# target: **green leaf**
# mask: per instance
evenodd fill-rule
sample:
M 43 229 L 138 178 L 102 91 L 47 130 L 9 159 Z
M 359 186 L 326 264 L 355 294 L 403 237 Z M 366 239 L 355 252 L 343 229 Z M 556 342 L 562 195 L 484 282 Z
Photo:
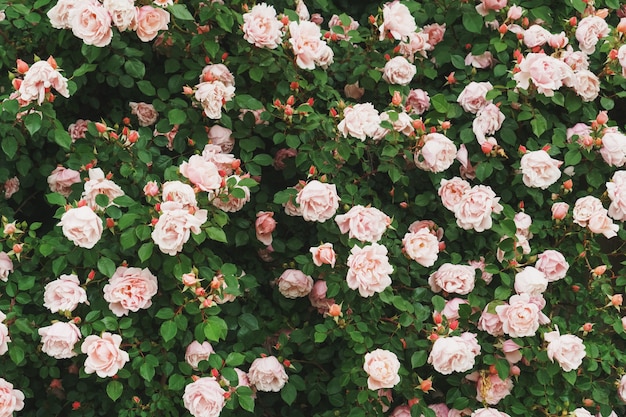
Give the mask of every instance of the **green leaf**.
M 565 159 L 564 159 L 566 167 L 567 166 L 574 166 L 578 164 L 582 159 L 582 155 L 579 149 L 570 149 L 565 155 Z
M 531 122 L 532 129 L 535 136 L 540 137 L 547 129 L 547 122 L 545 118 L 540 113 L 536 113 L 535 112 L 534 117 L 531 121 Z
M 252 396 L 252 392 L 249 394 L 239 393 L 240 389 L 237 389 L 237 397 L 239 404 L 241 408 L 249 412 L 254 412 L 254 408 L 255 404 L 254 399 Z
M 99 271 L 104 275 L 110 278 L 115 273 L 116 267 L 115 263 L 110 259 L 106 257 L 101 257 L 98 261 L 97 266 Z
M 72 139 L 68 132 L 64 130 L 56 129 L 54 133 L 54 137 L 55 143 L 56 143 L 64 149 L 69 150 L 72 144 Z
M 577 377 L 577 371 L 573 370 L 574 371 L 564 372 L 562 374 L 564 378 L 570 385 L 575 386 L 576 381 Z
M 10 161 L 14 157 L 17 151 L 18 147 L 18 146 L 17 142 L 15 138 L 11 136 L 7 136 L 2 138 L 1 142 L 1 146 L 3 151 Z
M 155 316 L 158 318 L 166 320 L 172 318 L 176 315 L 175 314 L 172 308 L 166 307 L 159 309 Z
M 272 164 L 273 160 L 273 159 L 270 155 L 266 154 L 258 154 L 251 160 L 255 163 L 262 166 L 268 166 Z
M 155 373 L 155 369 L 153 365 L 147 362 L 144 362 L 140 367 L 140 375 L 147 381 L 151 381 L 154 377 Z
M 42 125 L 42 119 L 40 114 L 38 113 L 30 113 L 22 120 L 24 120 L 24 124 L 30 134 L 32 135 L 38 131 L 39 131 Z
M 238 322 L 241 327 L 246 328 L 250 330 L 258 330 L 259 326 L 257 318 L 253 315 L 249 313 L 242 313 L 238 318 Z
M 493 171 L 493 166 L 488 162 L 484 162 L 479 164 L 476 166 L 476 177 L 481 181 L 483 181 L 491 175 Z
M 226 322 L 222 319 L 216 316 L 208 316 L 204 324 L 204 333 L 209 341 L 217 342 L 221 339 L 225 339 L 227 334 L 227 330 L 228 330 Z
M 106 391 L 109 398 L 114 401 L 118 400 L 121 396 L 123 391 L 123 386 L 121 382 L 116 380 L 112 380 L 107 384 Z
M 411 357 L 411 367 L 414 369 L 422 366 L 426 364 L 428 355 L 427 351 L 423 350 L 425 351 L 415 351 Z
M 448 112 L 449 108 L 449 104 L 443 94 L 437 94 L 431 98 L 431 103 L 436 111 L 440 113 L 445 114 Z
M 241 365 L 245 362 L 245 355 L 236 352 L 232 352 L 230 353 L 229 353 L 225 360 L 227 366 L 235 367 Z
M 144 262 L 149 259 L 152 255 L 154 246 L 153 242 L 146 242 L 139 248 L 138 253 L 139 258 L 141 262 Z
M 136 83 L 137 86 L 142 93 L 148 96 L 155 96 L 156 94 L 156 90 L 155 88 L 150 81 L 145 80 L 141 80 Z
M 281 398 L 289 405 L 291 405 L 295 400 L 297 396 L 297 391 L 295 387 L 291 383 L 287 383 L 281 390 Z
M 177 109 L 173 109 L 168 112 L 168 119 L 171 125 L 181 124 L 185 122 L 187 119 L 187 114 L 183 110 Z
M 182 20 L 194 20 L 194 18 L 188 10 L 184 4 L 176 4 L 168 6 L 168 9 L 172 14 L 175 18 Z
M 9 355 L 14 364 L 18 365 L 23 361 L 25 357 L 25 353 L 22 347 L 16 344 L 9 344 Z
M 207 236 L 211 239 L 218 242 L 227 243 L 227 238 L 225 233 L 222 229 L 217 227 L 211 226 L 206 229 Z
M 465 12 L 462 17 L 462 21 L 463 25 L 469 32 L 474 33 L 481 33 L 484 23 L 482 16 L 475 12 Z
M 176 324 L 173 320 L 168 320 L 161 325 L 160 329 L 160 333 L 165 342 L 167 342 L 173 339 L 176 335 L 178 331 L 178 328 Z
M 170 390 L 175 391 L 183 390 L 186 384 L 186 378 L 179 374 L 173 374 L 169 377 L 168 382 L 168 386 Z
M 142 61 L 134 58 L 126 61 L 124 65 L 125 70 L 128 75 L 136 79 L 142 79 L 145 74 L 145 66 Z
M 93 64 L 83 63 L 81 66 L 74 71 L 73 77 L 78 77 L 83 75 L 89 72 L 91 72 L 97 69 L 98 68 L 98 64 Z

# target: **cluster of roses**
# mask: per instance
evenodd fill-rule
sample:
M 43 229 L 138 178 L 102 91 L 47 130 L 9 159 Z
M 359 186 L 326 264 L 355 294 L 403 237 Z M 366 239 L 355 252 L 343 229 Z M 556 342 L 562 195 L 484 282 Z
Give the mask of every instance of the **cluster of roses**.
M 472 128 L 478 142 L 485 153 L 491 152 L 492 148 L 497 145 L 497 140 L 491 136 L 501 128 L 506 116 L 501 112 L 498 106 L 494 104 L 492 100 L 487 100 L 487 94 L 494 89 L 490 82 L 477 82 L 473 81 L 466 85 L 462 92 L 458 96 L 457 101 L 465 111 L 476 115 L 472 124 Z
M 199 83 L 192 90 L 189 86 L 184 88 L 184 92 L 191 97 L 192 93 L 196 101 L 200 103 L 206 116 L 212 119 L 219 120 L 222 114 L 222 107 L 229 101 L 233 100 L 235 89 L 235 82 L 234 77 L 225 65 L 221 64 L 209 64 L 203 68 L 202 72 L 199 78 Z
M 23 76 L 23 78 L 16 77 L 12 80 L 12 84 L 15 90 L 8 99 L 17 99 L 21 107 L 29 105 L 32 101 L 40 105 L 45 101 L 54 101 L 54 96 L 51 91 L 52 87 L 60 94 L 65 97 L 69 97 L 68 80 L 61 73 L 54 58 L 51 55 L 46 61 L 40 60 L 29 66 L 27 63 L 20 59 L 17 60 L 16 69 L 19 76 Z
M 163 8 L 173 4 L 173 0 L 155 0 L 154 2 L 158 7 L 147 5 L 136 7 L 133 0 L 90 0 L 86 1 L 80 0 L 60 0 L 46 13 L 52 26 L 57 29 L 71 29 L 74 35 L 82 40 L 85 44 L 100 47 L 108 46 L 111 42 L 113 37 L 112 25 L 116 27 L 120 33 L 129 30 L 136 32 L 138 38 L 144 42 L 152 41 L 161 30 L 167 30 L 170 19 L 170 13 Z

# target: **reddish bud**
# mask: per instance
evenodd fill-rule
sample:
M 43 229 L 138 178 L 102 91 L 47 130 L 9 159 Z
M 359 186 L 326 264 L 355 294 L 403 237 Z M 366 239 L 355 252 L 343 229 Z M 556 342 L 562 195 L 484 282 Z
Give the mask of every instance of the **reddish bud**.
M 324 33 L 323 37 L 326 39 L 329 39 L 331 37 L 331 33 L 329 32 L 325 32 L 327 33 Z
M 498 29 L 498 32 L 502 35 L 506 34 L 508 30 L 508 26 L 504 23 L 500 25 Z
M 393 95 L 391 104 L 398 107 L 402 102 L 402 97 L 399 91 L 396 90 Z
M 294 81 L 290 83 L 290 88 L 293 90 L 297 90 L 299 87 L 299 83 L 295 81 Z
M 442 323 L 442 315 L 440 313 L 436 313 L 433 315 L 433 319 L 434 323 L 438 325 Z
M 184 86 L 183 89 L 183 94 L 187 95 L 191 95 L 193 94 L 193 90 L 192 88 L 188 86 Z
M 457 82 L 457 81 L 454 74 L 456 73 L 452 72 L 446 77 L 446 79 L 448 84 L 456 84 Z
M 93 280 L 95 277 L 95 270 L 92 269 L 88 274 L 87 279 L 89 281 Z
M 12 85 L 15 90 L 19 90 L 19 89 L 21 86 L 23 80 L 18 78 L 14 78 L 12 81 Z
M 294 105 L 295 101 L 295 99 L 293 95 L 290 95 L 287 100 L 286 103 L 287 105 L 292 106 Z
M 291 366 L 291 362 L 289 360 L 286 359 L 283 361 L 283 365 L 288 368 Z
M 485 155 L 489 155 L 493 149 L 493 144 L 487 141 L 486 141 L 481 144 L 481 149 L 482 151 Z
M 525 154 L 527 152 L 527 148 L 525 146 L 521 145 L 519 145 L 518 150 L 519 153 L 521 154 Z
M 313 105 L 315 101 L 313 97 L 311 97 L 307 100 L 307 104 L 311 106 L 313 106 Z
M 229 54 L 226 52 L 224 53 L 223 53 L 221 57 L 222 61 L 224 61 L 228 58 Z
M 399 205 L 402 209 L 406 209 L 408 207 L 408 203 L 406 202 L 400 202 Z
M 595 121 L 600 125 L 605 125 L 608 121 L 608 115 L 606 111 L 601 111 L 597 116 Z
M 570 27 L 571 26 L 576 26 L 577 24 L 577 18 L 574 16 L 572 16 L 569 20 Z
M 453 320 L 449 322 L 449 326 L 450 330 L 454 331 L 455 330 L 458 328 L 459 324 L 458 320 Z
M 451 122 L 449 121 L 443 121 L 441 124 L 442 129 L 445 131 L 451 128 Z
M 315 166 L 311 165 L 313 166 L 310 166 L 309 171 L 309 175 L 315 175 L 316 171 L 316 170 Z
M 122 121 L 124 125 L 130 125 L 131 122 L 129 117 L 124 117 Z
M 436 127 L 432 126 L 430 129 L 430 133 L 436 133 L 437 130 Z
M 407 343 L 405 339 L 403 338 L 401 338 L 400 341 L 403 347 L 403 349 L 406 349 L 407 347 Z
M 617 31 L 621 33 L 626 33 L 626 18 L 622 17 L 620 21 L 616 27 Z
M 611 304 L 614 306 L 618 307 L 622 305 L 623 301 L 623 295 L 621 294 L 614 294 L 611 298 Z
M 525 29 L 526 28 L 529 26 L 529 21 L 528 17 L 524 17 L 522 20 L 522 25 Z
M 563 185 L 564 189 L 569 190 L 571 190 L 573 187 L 573 183 L 572 179 L 569 179 L 565 181 L 564 180 Z
M 521 371 L 519 367 L 515 365 L 514 365 L 510 367 L 510 374 L 514 376 L 519 376 L 521 373 Z
M 439 252 L 443 252 L 444 251 L 446 247 L 446 243 L 442 241 L 438 243 Z
M 592 331 L 593 325 L 594 324 L 586 322 L 582 327 L 583 331 L 588 332 Z
M 206 290 L 202 287 L 199 287 L 195 288 L 195 294 L 198 296 L 205 296 L 206 294 Z
M 438 335 L 438 334 L 433 332 L 429 337 L 429 340 L 433 341 L 433 342 L 437 340 L 439 336 Z
M 151 221 L 151 225 L 154 226 L 158 223 L 159 219 L 157 218 L 152 218 Z
M 420 384 L 420 389 L 425 393 L 429 392 L 432 388 L 432 380 L 428 379 L 424 379 L 426 380 L 422 380 Z
M 83 320 L 79 317 L 74 317 L 72 321 L 75 324 L 80 324 L 82 321 Z
M 328 314 L 333 317 L 338 317 L 342 315 L 341 308 L 341 306 L 337 304 L 332 304 L 329 308 Z
M 284 26 L 288 26 L 289 22 L 289 20 L 288 16 L 284 15 L 283 15 L 281 19 L 281 23 L 282 22 Z
M 56 378 L 50 382 L 49 387 L 52 389 L 63 389 L 62 382 L 60 379 L 56 379 Z
M 543 146 L 542 149 L 543 150 L 547 152 L 549 152 L 549 151 L 551 148 L 550 144 L 547 144 Z
M 111 218 L 107 218 L 106 221 L 106 227 L 109 228 L 113 228 L 115 225 L 115 223 L 113 219 Z
M 338 39 L 338 35 L 336 33 L 332 33 L 330 38 L 332 42 L 333 40 L 335 43 Z
M 495 365 L 490 365 L 489 368 L 489 373 L 492 375 L 496 375 L 498 373 L 496 368 Z
M 229 399 L 231 397 L 231 393 L 227 391 L 225 391 L 223 395 L 225 399 Z
M 211 375 L 216 378 L 219 377 L 219 371 L 216 369 L 212 369 L 211 371 Z
M 373 25 L 374 24 L 376 23 L 376 18 L 372 15 L 371 14 L 368 18 L 369 23 Z
M 470 50 L 472 47 L 473 46 L 469 43 L 468 42 L 465 46 L 465 47 L 466 50 Z
M 336 117 L 338 114 L 337 110 L 333 108 L 331 108 L 329 112 L 331 116 L 332 117 Z
M 87 204 L 86 200 L 80 200 L 77 204 L 78 207 L 82 207 L 87 205 Z
M 58 67 L 56 60 L 51 56 L 49 56 L 47 60 L 48 64 L 54 69 L 57 69 Z
M 137 131 L 131 131 L 127 138 L 130 143 L 136 143 L 139 137 L 139 135 Z
M 141 402 L 140 398 L 137 396 L 133 396 L 132 400 L 137 404 L 140 404 Z
M 29 68 L 28 64 L 24 61 L 18 58 L 16 62 L 17 72 L 21 74 L 25 74 L 28 70 Z
M 23 250 L 23 245 L 21 244 L 15 243 L 12 248 L 14 253 L 17 254 L 21 253 Z
M 584 400 L 583 398 L 583 405 L 586 407 L 592 407 L 594 405 L 594 401 L 593 400 L 589 398 L 585 398 Z
M 407 401 L 409 407 L 413 407 L 415 405 L 419 403 L 419 399 L 417 398 L 413 398 L 409 400 L 408 399 L 408 403 Z
M 384 57 L 386 61 L 389 61 L 391 58 L 389 54 L 385 54 Z
M 100 122 L 96 122 L 95 125 L 96 128 L 99 133 L 105 133 L 107 130 L 107 126 L 104 124 Z
M 278 108 L 281 108 L 282 106 L 282 104 L 280 100 L 279 99 L 275 99 L 274 102 L 274 106 Z
M 82 404 L 78 401 L 74 401 L 72 404 L 72 410 L 76 410 L 80 409 L 81 405 Z

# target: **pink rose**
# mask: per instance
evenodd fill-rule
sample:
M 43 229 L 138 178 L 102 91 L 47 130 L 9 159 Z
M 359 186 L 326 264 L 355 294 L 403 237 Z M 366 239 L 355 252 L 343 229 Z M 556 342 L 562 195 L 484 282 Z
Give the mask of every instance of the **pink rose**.
M 428 37 L 428 43 L 433 47 L 442 41 L 446 30 L 446 24 L 441 25 L 437 23 L 434 23 L 423 26 L 422 30 Z
M 117 27 L 120 32 L 127 30 L 136 20 L 138 12 L 133 0 L 104 0 L 102 5 L 106 8 L 110 15 L 112 20 L 112 24 Z
M 158 119 L 159 115 L 152 104 L 141 102 L 130 102 L 129 105 L 131 109 L 131 113 L 137 116 L 138 120 L 140 126 L 149 126 L 154 124 Z
M 523 33 L 523 41 L 525 45 L 529 48 L 541 47 L 542 46 L 549 42 L 550 38 L 553 36 L 552 33 L 539 24 L 534 24 L 527 28 Z
M 618 50 L 618 56 L 617 54 L 618 61 L 622 67 L 622 76 L 626 78 L 626 45 L 622 45 Z
M 73 351 L 75 344 L 80 340 L 81 336 L 80 330 L 78 328 L 73 322 L 56 322 L 50 326 L 39 328 L 38 333 L 42 339 L 42 351 L 48 355 L 57 359 L 62 359 L 74 357 L 78 354 Z
M 137 35 L 141 41 L 146 42 L 153 40 L 158 34 L 159 30 L 167 30 L 170 22 L 170 15 L 167 10 L 146 5 L 138 8 L 137 13 L 136 22 L 132 29 L 136 31 Z
M 569 264 L 561 253 L 555 250 L 547 250 L 538 255 L 538 259 L 535 265 L 536 269 L 544 273 L 549 282 L 553 282 L 565 277 L 569 268 Z
M 224 86 L 229 87 L 235 87 L 235 80 L 233 75 L 225 64 L 209 64 L 204 67 L 200 76 L 199 79 L 200 82 L 206 81 L 210 81 L 212 82 L 217 81 L 221 82 Z
M 599 39 L 606 37 L 610 34 L 610 28 L 604 19 L 598 16 L 592 14 L 583 18 L 579 22 L 575 32 L 575 36 L 579 43 L 580 50 L 589 55 L 595 51 Z
M 19 190 L 20 182 L 18 178 L 16 177 L 12 177 L 5 182 L 3 186 L 4 188 L 4 193 L 5 199 L 8 199 Z
M 483 372 L 479 374 L 468 376 L 468 379 L 476 381 L 476 387 L 477 393 L 476 397 L 477 401 L 483 402 L 492 405 L 498 404 L 502 399 L 510 394 L 514 384 L 510 378 L 503 380 L 496 374 L 492 374 Z
M 242 209 L 246 203 L 250 201 L 250 191 L 249 187 L 239 184 L 241 178 L 236 175 L 231 175 L 225 179 L 228 185 L 234 178 L 234 184 L 228 190 L 228 195 L 225 197 L 225 192 L 220 195 L 216 195 L 216 192 L 209 192 L 209 198 L 213 206 L 214 206 L 226 212 L 236 212 Z
M 401 41 L 398 46 L 398 51 L 403 57 L 411 62 L 414 62 L 416 53 L 418 53 L 426 59 L 428 50 L 432 50 L 432 46 L 428 42 L 428 35 L 421 31 L 419 32 L 414 32 L 409 34 L 406 40 Z M 412 68 L 408 70 L 412 72 Z
M 618 394 L 621 400 L 625 402 L 626 402 L 626 375 L 623 375 L 619 381 L 618 384 Z
M 380 114 L 381 118 L 381 121 L 385 121 L 390 122 L 394 131 L 401 133 L 405 135 L 410 136 L 414 133 L 415 129 L 413 126 L 413 120 L 409 114 L 405 112 L 396 113 L 397 119 L 392 121 L 390 117 L 388 112 L 384 112 Z
M 608 211 L 608 215 L 614 219 L 620 221 L 626 220 L 626 171 L 616 171 L 613 176 L 610 182 L 606 182 L 607 193 L 611 201 Z
M 232 136 L 232 130 L 218 125 L 213 125 L 208 132 L 209 143 L 219 146 L 222 150 L 223 153 L 227 153 L 231 152 L 234 146 L 235 142 L 234 138 Z
M 11 340 L 9 334 L 8 327 L 3 323 L 6 318 L 6 315 L 0 311 L 0 355 L 4 355 L 8 350 L 8 344 Z
M 251 365 L 248 372 L 248 377 L 250 382 L 257 390 L 267 392 L 279 392 L 288 381 L 288 377 L 283 366 L 275 356 L 267 356 L 265 357 L 255 359 Z
M 427 111 L 430 107 L 430 98 L 428 92 L 420 89 L 411 89 L 405 103 L 405 105 L 410 113 L 420 115 Z
M 179 203 L 185 208 L 197 208 L 198 206 L 194 189 L 191 186 L 180 181 L 168 181 L 162 184 L 162 200 L 165 202 L 169 201 Z
M 321 315 L 328 312 L 331 305 L 334 304 L 334 299 L 330 299 L 326 298 L 327 288 L 327 283 L 323 280 L 317 280 L 314 284 L 312 289 L 308 296 L 312 306 L 316 308 Z
M 470 417 L 510 417 L 509 415 L 503 412 L 501 412 L 496 409 L 495 409 L 487 407 L 475 411 L 473 412 L 472 413 Z
M 286 149 L 284 148 L 280 148 L 276 153 L 272 165 L 276 170 L 281 170 L 285 169 L 286 165 L 285 159 L 296 157 L 298 153 L 297 149 L 291 148 Z
M 462 199 L 465 192 L 471 190 L 471 185 L 467 181 L 458 177 L 454 177 L 450 180 L 442 179 L 440 183 L 440 187 L 437 194 L 441 197 L 442 203 L 449 211 L 454 211 L 456 206 Z
M 144 195 L 148 197 L 155 197 L 159 192 L 159 186 L 157 182 L 155 181 L 148 181 L 144 187 L 143 190 Z
M 198 341 L 194 340 L 187 347 L 185 353 L 185 361 L 195 370 L 199 370 L 198 366 L 200 362 L 208 360 L 209 356 L 214 353 L 214 350 L 210 343 L 206 341 L 201 344 Z
M 417 25 L 407 6 L 396 0 L 385 4 L 383 7 L 383 24 L 380 25 L 379 29 L 381 42 L 388 34 L 395 39 L 398 40 L 406 39 L 409 35 L 417 30 Z
M 334 14 L 329 21 L 328 24 L 329 29 L 332 34 L 335 34 L 338 40 L 344 40 L 349 41 L 351 37 L 348 33 L 359 28 L 360 24 L 348 15 L 349 23 L 346 27 L 343 23 L 338 15 Z M 342 32 L 335 32 L 333 29 L 338 26 L 342 27 Z
M 50 23 L 53 28 L 60 29 L 71 29 L 70 18 L 72 10 L 77 3 L 75 0 L 59 0 L 54 7 L 53 7 L 47 12 L 47 16 L 50 20 Z
M 438 257 L 439 249 L 439 241 L 436 236 L 431 233 L 427 228 L 422 228 L 416 232 L 407 232 L 402 239 L 403 251 L 408 257 L 425 267 L 429 267 L 435 264 Z
M 465 192 L 462 196 L 458 204 L 454 206 L 454 211 L 458 226 L 466 230 L 473 229 L 478 233 L 491 228 L 492 224 L 491 213 L 499 214 L 503 208 L 499 203 L 500 198 L 496 196 L 490 186 L 479 185 L 473 187 Z
M 13 388 L 13 385 L 4 379 L 0 377 L 0 415 L 7 417 L 12 416 L 15 411 L 21 411 L 24 407 L 24 395 L 22 391 Z
M 390 417 L 411 417 L 411 408 L 407 405 L 400 405 L 395 408 L 389 416 Z
M 330 265 L 333 269 L 336 261 L 336 254 L 333 248 L 333 243 L 325 243 L 317 247 L 311 247 L 310 252 L 312 256 L 313 261 L 316 266 L 320 266 L 324 264 Z
M 280 293 L 287 298 L 293 299 L 306 296 L 309 294 L 313 286 L 313 279 L 299 270 L 295 269 L 288 269 L 283 272 L 277 281 L 278 288 Z
M 507 4 L 507 0 L 481 0 L 480 4 L 476 6 L 476 10 L 481 16 L 485 16 L 492 10 L 497 12 L 504 8 Z
M 562 161 L 551 158 L 545 150 L 526 152 L 521 158 L 520 167 L 522 172 L 524 184 L 529 187 L 533 187 L 545 189 L 556 182 L 560 178 L 561 174 L 559 168 L 562 164 Z
M 478 269 L 481 271 L 481 279 L 487 284 L 488 284 L 492 281 L 493 275 L 492 273 L 488 272 L 485 271 L 486 266 L 484 257 L 480 257 L 479 260 L 472 260 L 468 261 L 468 264 L 473 267 L 473 268 Z
M 589 230 L 593 233 L 599 234 L 603 234 L 607 238 L 611 238 L 617 236 L 617 231 L 619 230 L 619 226 L 613 223 L 612 219 L 608 216 L 608 212 L 605 208 L 592 214 L 588 222 L 587 226 Z
M 202 377 L 185 386 L 185 390 L 183 396 L 183 403 L 185 407 L 193 417 L 218 417 L 223 409 L 225 402 L 225 397 L 226 392 L 213 377 Z
M 560 220 L 564 219 L 567 215 L 569 208 L 569 204 L 562 202 L 558 202 L 553 204 L 551 208 L 552 216 L 555 219 Z
M 602 138 L 602 146 L 600 150 L 600 153 L 603 159 L 609 166 L 622 167 L 626 162 L 626 135 L 616 131 L 614 132 L 609 132 L 604 134 Z
M 454 142 L 441 133 L 430 133 L 423 137 L 424 146 L 414 154 L 414 161 L 417 167 L 426 171 L 437 173 L 442 172 L 449 168 L 455 160 L 457 152 Z
M 343 137 L 351 136 L 359 139 L 363 141 L 368 137 L 373 138 L 377 137 L 378 133 L 381 129 L 380 125 L 381 119 L 379 113 L 371 103 L 361 103 L 353 106 L 345 108 L 343 114 L 344 118 L 338 125 L 338 130 L 342 133 Z
M 457 101 L 465 111 L 475 114 L 482 108 L 489 103 L 492 101 L 486 99 L 486 94 L 494 88 L 490 82 L 476 82 L 472 81 L 465 87 L 458 97 Z
M 520 361 L 523 357 L 520 351 L 521 347 L 511 339 L 507 339 L 502 344 L 502 350 L 507 360 L 510 364 L 514 364 Z
M 222 113 L 222 108 L 225 103 L 232 100 L 234 96 L 235 88 L 234 86 L 227 86 L 222 82 L 218 80 L 210 82 L 202 82 L 197 85 L 194 97 L 202 105 L 205 115 L 209 118 L 217 120 L 221 119 Z
M 206 222 L 208 214 L 207 210 L 197 210 L 192 215 L 189 210 L 179 203 L 171 201 L 167 201 L 161 204 L 162 213 L 154 227 L 151 236 L 155 244 L 157 244 L 162 252 L 174 256 L 182 250 L 184 244 L 189 240 L 191 231 L 195 234 L 200 233 L 202 224 Z
M 256 237 L 260 242 L 267 246 L 271 244 L 273 239 L 272 234 L 276 227 L 276 222 L 273 218 L 274 214 L 275 213 L 271 212 L 260 211 L 256 215 L 255 227 Z
M 568 372 L 579 368 L 582 363 L 583 359 L 586 355 L 585 347 L 582 340 L 578 337 L 570 334 L 560 335 L 557 327 L 556 331 L 549 332 L 544 334 L 544 340 L 548 342 L 547 353 L 549 358 L 552 362 L 556 361 L 563 370 L 563 371 Z
M 219 189 L 222 183 L 222 178 L 219 173 L 216 165 L 212 162 L 208 161 L 200 155 L 192 155 L 188 161 L 183 162 L 180 166 L 180 173 L 187 178 L 200 189 L 204 191 L 213 191 Z
M 13 265 L 12 261 L 9 257 L 4 251 L 0 251 L 0 280 L 7 283 L 9 274 L 13 272 Z
M 588 70 L 581 70 L 576 72 L 575 76 L 576 80 L 574 87 L 575 92 L 581 97 L 583 101 L 588 102 L 592 101 L 596 99 L 600 91 L 600 80 L 595 74 Z
M 516 5 L 512 5 L 509 9 L 507 13 L 507 18 L 511 20 L 517 20 L 521 18 L 524 11 L 525 10 L 521 7 Z
M 517 83 L 517 87 L 527 90 L 529 89 L 531 80 L 539 93 L 543 94 L 549 97 L 553 96 L 555 91 L 564 85 L 569 86 L 573 86 L 575 82 L 575 76 L 573 70 L 566 64 L 558 59 L 551 56 L 539 53 L 530 53 L 525 56 L 519 66 L 519 72 L 515 73 L 513 77 Z
M 358 245 L 353 247 L 347 261 L 347 265 L 349 269 L 346 278 L 349 288 L 354 290 L 358 289 L 361 297 L 368 297 L 381 292 L 386 288 L 391 285 L 391 280 L 390 275 L 394 270 L 389 261 L 387 255 L 388 252 L 386 247 L 376 243 L 360 248 Z
M 335 216 L 335 220 L 342 234 L 349 233 L 349 238 L 355 238 L 362 242 L 368 242 L 372 243 L 380 240 L 383 234 L 391 224 L 391 218 L 379 210 L 373 207 L 366 207 L 359 205 L 353 206 L 347 213 Z
M 89 120 L 77 119 L 75 123 L 70 124 L 68 127 L 68 132 L 72 139 L 72 143 L 79 139 L 85 138 L 89 123 L 92 123 Z
M 588 196 L 577 199 L 573 211 L 573 218 L 574 223 L 579 225 L 582 227 L 586 227 L 593 216 L 597 213 L 602 212 L 604 208 L 601 201 L 597 197 L 591 196 Z
M 470 65 L 475 68 L 484 69 L 492 67 L 494 63 L 493 55 L 488 51 L 487 51 L 479 55 L 473 55 L 471 52 L 467 54 L 464 61 L 465 65 Z
M 281 42 L 283 33 L 282 31 L 283 23 L 277 17 L 275 7 L 263 3 L 255 5 L 249 12 L 243 15 L 243 19 L 244 23 L 242 27 L 245 40 L 259 48 L 265 48 L 274 49 L 278 47 Z
M 493 313 L 492 310 L 495 311 L 495 308 L 490 305 L 495 303 L 489 303 L 483 310 L 478 323 L 477 328 L 482 331 L 484 331 L 493 336 L 500 336 L 504 335 L 503 327 L 502 326 L 502 322 L 497 314 Z
M 475 283 L 475 269 L 468 265 L 458 265 L 449 263 L 445 263 L 438 268 L 438 270 L 431 274 L 428 281 L 432 291 L 437 292 L 443 291 L 456 294 L 463 295 L 469 294 L 473 290 Z
M 435 417 L 449 417 L 449 414 L 450 410 L 446 404 L 444 403 L 435 403 L 437 404 L 432 404 L 428 405 L 428 408 L 432 409 L 435 413 Z
M 69 97 L 68 80 L 56 69 L 47 61 L 41 60 L 31 65 L 24 77 L 19 89 L 19 99 L 29 102 L 36 101 L 40 106 L 44 101 L 48 92 L 53 88 L 60 94 L 65 97 Z
M 383 71 L 383 79 L 388 83 L 406 86 L 411 82 L 416 73 L 416 67 L 407 61 L 407 59 L 401 56 L 397 56 L 386 62 Z
M 448 321 L 455 320 L 460 318 L 459 311 L 460 305 L 465 304 L 469 304 L 469 301 L 456 297 L 450 300 L 447 300 L 444 309 L 441 311 L 441 315 L 445 317 Z
M 69 275 L 63 274 L 57 279 L 48 283 L 44 289 L 44 302 L 43 306 L 47 308 L 53 313 L 58 312 L 70 312 L 76 309 L 79 303 L 88 303 L 87 296 L 85 289 L 80 286 L 80 282 L 77 276 L 73 274 Z
M 305 185 L 298 193 L 296 197 L 296 202 L 299 206 L 304 220 L 311 221 L 324 222 L 334 216 L 339 206 L 339 198 L 334 184 L 321 183 L 319 180 L 312 180 Z
M 52 192 L 56 192 L 68 198 L 72 191 L 71 187 L 73 184 L 81 182 L 80 173 L 74 170 L 65 168 L 61 166 L 57 166 L 46 179 Z
M 523 270 L 515 275 L 515 279 L 514 288 L 518 294 L 526 293 L 532 296 L 544 293 L 548 285 L 548 280 L 546 276 L 542 271 L 530 266 L 525 266 Z
M 118 267 L 113 275 L 103 289 L 104 295 L 104 299 L 109 303 L 109 307 L 113 313 L 119 317 L 126 315 L 131 311 L 136 312 L 140 309 L 144 309 L 149 308 L 152 304 L 151 298 L 157 293 L 158 287 L 157 277 L 152 274 L 148 268 L 143 269 L 132 267 Z
M 317 64 L 323 68 L 325 68 L 333 62 L 333 51 L 321 38 L 322 34 L 319 26 L 313 22 L 307 21 L 291 22 L 289 26 L 290 39 L 289 40 L 296 58 L 296 64 L 303 69 L 313 70 Z
M 593 415 L 586 409 L 581 407 L 572 411 L 570 414 L 573 417 L 593 417 Z
M 432 365 L 436 371 L 444 375 L 448 375 L 454 372 L 464 372 L 469 370 L 474 366 L 476 356 L 480 354 L 481 348 L 476 339 L 476 335 L 466 332 L 459 336 L 439 337 L 433 345 L 428 358 L 428 363 Z
M 116 184 L 112 181 L 106 178 L 101 168 L 91 168 L 89 171 L 89 180 L 85 182 L 84 189 L 81 198 L 87 201 L 88 206 L 95 210 L 100 209 L 104 209 L 109 206 L 114 204 L 113 201 L 116 198 L 125 195 L 124 191 Z M 103 207 L 96 203 L 96 197 L 101 194 L 108 196 L 108 205 Z
M 392 388 L 401 381 L 398 372 L 400 368 L 400 363 L 396 355 L 392 352 L 382 349 L 378 349 L 367 353 L 365 355 L 363 368 L 368 375 L 367 383 L 370 390 L 376 390 L 384 388 Z
M 532 302 L 529 294 L 525 293 L 511 296 L 508 304 L 496 306 L 496 312 L 502 323 L 504 333 L 512 337 L 534 336 L 539 327 L 540 309 L 536 304 Z
M 87 355 L 84 365 L 84 371 L 88 374 L 96 373 L 101 378 L 112 377 L 120 370 L 129 359 L 128 353 L 120 349 L 122 339 L 120 335 L 103 332 L 101 336 L 91 335 L 86 337 L 81 347 L 81 351 Z
M 61 220 L 57 225 L 62 227 L 63 234 L 77 246 L 89 249 L 93 248 L 102 236 L 103 228 L 102 220 L 98 217 L 90 207 L 86 206 L 71 208 L 62 215 Z
M 113 34 L 111 28 L 112 19 L 109 13 L 99 1 L 95 0 L 75 1 L 69 16 L 69 24 L 74 35 L 82 40 L 86 45 L 93 45 L 97 47 L 103 47 L 109 45 L 112 39 Z
M 500 129 L 505 119 L 505 115 L 500 111 L 499 107 L 492 103 L 488 103 L 477 112 L 472 124 L 472 129 L 480 145 L 487 140 L 485 135 L 492 135 Z

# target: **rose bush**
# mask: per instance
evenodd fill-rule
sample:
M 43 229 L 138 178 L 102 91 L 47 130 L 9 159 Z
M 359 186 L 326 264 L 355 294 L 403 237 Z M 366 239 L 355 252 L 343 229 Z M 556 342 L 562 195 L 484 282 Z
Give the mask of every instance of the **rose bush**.
M 210 1 L 44 0 L 18 2 L 0 0 L 0 302 L 0 416 L 76 415 L 87 416 L 377 416 L 626 416 L 626 316 L 622 310 L 626 283 L 624 177 L 626 157 L 626 8 L 617 0 L 570 0 L 550 5 L 531 0 L 349 2 L 345 0 Z

